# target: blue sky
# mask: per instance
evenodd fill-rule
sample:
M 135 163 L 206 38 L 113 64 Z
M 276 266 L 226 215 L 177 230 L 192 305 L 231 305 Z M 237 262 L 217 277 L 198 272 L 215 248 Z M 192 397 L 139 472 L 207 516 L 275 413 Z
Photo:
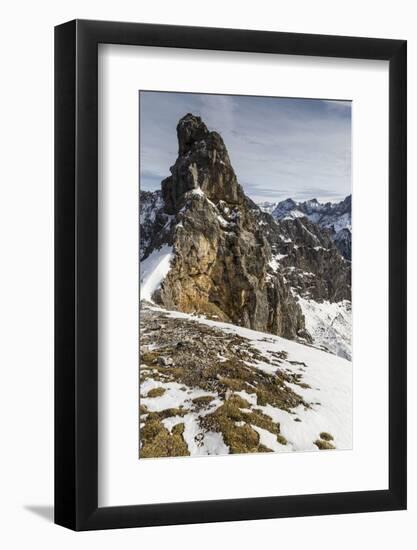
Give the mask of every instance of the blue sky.
M 170 174 L 169 167 L 175 162 L 178 151 L 176 128 L 178 120 L 188 112 L 201 116 L 210 130 L 216 130 L 222 135 L 239 182 L 250 197 L 257 202 L 264 201 L 277 201 L 290 197 L 300 201 L 315 198 L 322 201 L 339 201 L 351 192 L 351 102 L 344 101 L 199 94 L 140 91 L 140 185 L 143 190 L 159 190 L 161 181 Z

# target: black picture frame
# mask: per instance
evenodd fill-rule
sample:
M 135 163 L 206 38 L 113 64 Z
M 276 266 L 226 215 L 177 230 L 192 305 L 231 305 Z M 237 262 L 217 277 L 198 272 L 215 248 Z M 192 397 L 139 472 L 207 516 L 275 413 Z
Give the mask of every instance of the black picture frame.
M 406 509 L 406 41 L 212 28 L 205 28 L 97 21 L 74 20 L 55 27 L 55 523 L 76 530 L 88 530 L 208 522 L 394 510 Z M 110 507 L 98 507 L 98 313 L 98 61 L 98 44 L 104 43 L 197 49 L 381 60 L 389 61 L 389 489 L 328 494 L 318 494 Z

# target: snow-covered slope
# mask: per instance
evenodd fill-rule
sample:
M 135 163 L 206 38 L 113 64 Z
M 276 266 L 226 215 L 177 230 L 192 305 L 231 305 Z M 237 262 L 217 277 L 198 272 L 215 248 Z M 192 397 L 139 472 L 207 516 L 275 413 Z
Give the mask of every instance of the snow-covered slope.
M 146 378 L 141 385 L 141 427 L 146 435 L 141 440 L 145 455 L 157 447 L 147 440 L 149 413 L 155 411 L 162 420 L 165 439 L 178 443 L 179 434 L 183 437 L 181 455 L 217 455 L 240 451 L 237 445 L 244 436 L 253 438 L 255 431 L 258 435 L 258 445 L 273 452 L 305 451 L 323 449 L 350 449 L 352 445 L 352 368 L 349 360 L 292 341 L 226 323 L 214 321 L 188 314 L 148 307 L 146 313 L 151 316 L 152 322 L 163 325 L 159 342 L 144 357 L 153 357 L 160 352 L 162 359 L 152 359 L 165 368 L 159 367 L 155 378 L 152 374 L 152 366 L 143 361 L 140 374 Z M 235 364 L 233 369 L 244 368 L 253 374 L 240 386 L 228 382 L 227 391 L 222 390 L 222 379 L 214 368 L 212 383 L 209 374 L 213 368 L 212 360 L 205 361 L 204 354 L 196 358 L 202 337 L 209 347 L 211 338 L 217 343 L 219 365 L 229 366 L 228 352 L 233 353 L 234 339 L 239 338 L 240 348 L 248 353 L 247 359 Z M 191 355 L 182 355 L 170 340 L 170 335 L 180 334 L 184 329 L 189 337 L 185 344 L 193 355 L 196 368 L 203 369 L 195 384 L 190 384 L 190 375 L 178 375 L 178 368 L 185 364 Z M 298 399 L 293 405 L 282 405 L 261 385 L 267 383 L 282 396 L 289 392 Z M 196 404 L 206 402 L 204 407 Z
M 173 257 L 172 246 L 164 245 L 159 249 L 154 251 L 144 260 L 140 264 L 140 296 L 141 300 L 152 301 L 152 297 L 154 293 L 160 286 L 170 269 L 171 261 Z
M 265 201 L 263 202 L 258 202 L 257 205 L 262 211 L 267 213 L 272 214 L 273 210 L 276 208 L 277 204 L 278 203 L 274 202 Z
M 299 303 L 305 317 L 306 328 L 312 337 L 315 345 L 321 346 L 328 351 L 346 359 L 351 360 L 352 350 L 351 351 L 352 325 L 351 303 L 347 300 L 331 303 L 327 301 L 322 302 L 318 302 L 299 297 Z
M 279 220 L 282 219 L 294 219 L 298 217 L 302 217 L 306 215 L 298 208 L 298 205 L 293 199 L 289 198 L 276 204 L 275 208 L 271 213 L 274 218 Z

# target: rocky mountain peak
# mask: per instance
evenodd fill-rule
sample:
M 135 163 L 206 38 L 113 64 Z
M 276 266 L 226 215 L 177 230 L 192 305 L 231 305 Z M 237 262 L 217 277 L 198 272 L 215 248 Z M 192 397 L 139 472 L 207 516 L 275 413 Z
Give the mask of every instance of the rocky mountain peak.
M 244 199 L 244 193 L 238 182 L 234 171 L 231 165 L 228 153 L 222 138 L 219 133 L 209 130 L 200 117 L 189 113 L 179 120 L 177 128 L 179 151 L 178 157 L 175 163 L 170 169 L 171 175 L 162 182 L 162 192 L 168 214 L 176 214 L 182 207 L 191 194 L 205 193 L 206 197 L 216 203 L 223 201 L 230 204 L 241 204 Z
M 350 194 L 340 203 L 340 207 L 343 212 L 351 212 L 352 199 L 352 195 Z
M 272 211 L 271 214 L 272 212 L 273 217 L 277 219 L 281 219 L 287 215 L 291 212 L 296 210 L 297 209 L 297 205 L 295 201 L 290 198 L 288 198 L 278 203 Z
M 291 207 L 292 208 L 296 207 L 296 205 L 295 201 L 291 198 L 288 198 L 278 204 L 282 205 L 280 206 L 285 206 L 289 208 Z
M 179 120 L 177 127 L 177 133 L 179 148 L 179 155 L 184 155 L 188 153 L 192 147 L 194 143 L 204 139 L 209 133 L 207 127 L 201 118 L 190 113 L 188 113 Z

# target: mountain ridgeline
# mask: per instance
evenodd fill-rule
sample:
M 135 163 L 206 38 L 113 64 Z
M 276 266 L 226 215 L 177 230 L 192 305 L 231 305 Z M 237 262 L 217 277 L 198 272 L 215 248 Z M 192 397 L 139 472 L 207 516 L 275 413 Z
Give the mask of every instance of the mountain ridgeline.
M 234 172 L 226 147 L 220 134 L 214 131 L 209 131 L 200 117 L 187 113 L 177 125 L 178 155 L 175 163 L 170 169 L 171 175 L 162 181 L 160 191 L 140 193 L 140 258 L 144 265 L 163 247 L 168 247 L 172 252 L 169 269 L 152 295 L 152 300 L 167 309 L 204 315 L 208 317 L 310 344 L 315 343 L 316 338 L 306 325 L 306 318 L 303 304 L 351 303 L 350 225 L 338 226 L 334 220 L 338 212 L 321 211 L 314 216 L 295 203 L 277 212 L 278 204 L 271 213 L 263 210 L 247 197 Z M 350 213 L 350 196 L 346 210 L 339 217 Z
M 290 198 L 280 202 L 276 203 L 267 202 L 259 205 L 261 209 L 270 213 L 275 219 L 279 220 L 286 219 L 305 218 L 323 228 L 328 230 L 337 247 L 345 258 L 351 261 L 351 194 L 342 201 L 338 203 L 321 203 L 315 199 L 310 200 L 303 202 L 296 202 Z

